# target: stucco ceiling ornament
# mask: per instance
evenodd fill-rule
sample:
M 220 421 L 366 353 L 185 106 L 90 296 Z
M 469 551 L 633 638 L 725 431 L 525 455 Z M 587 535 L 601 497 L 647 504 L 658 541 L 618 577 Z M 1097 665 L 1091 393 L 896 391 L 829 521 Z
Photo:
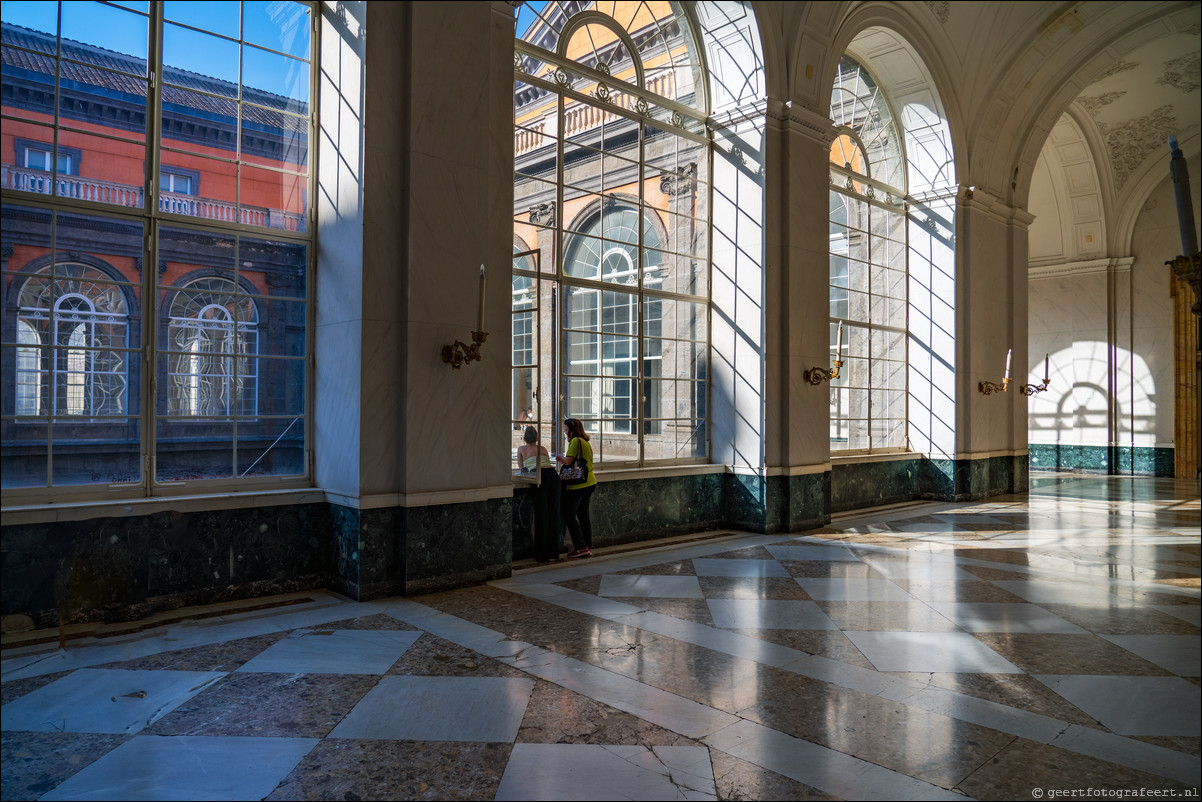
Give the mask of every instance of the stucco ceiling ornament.
M 1173 106 L 1165 105 L 1142 117 L 1135 118 L 1114 127 L 1099 122 L 1099 128 L 1102 132 L 1110 155 L 1116 188 L 1120 189 L 1135 170 L 1151 154 L 1163 148 L 1168 134 L 1191 130 L 1195 125 L 1181 130 L 1177 119 L 1173 114 Z
M 925 4 L 930 10 L 941 24 L 946 24 L 950 15 L 950 2 L 947 0 L 925 0 Z
M 1098 96 L 1089 97 L 1083 96 L 1077 98 L 1078 104 L 1085 108 L 1090 115 L 1096 118 L 1100 110 L 1126 94 L 1125 90 L 1124 91 L 1108 92 Z
M 1169 61 L 1164 64 L 1164 71 L 1161 76 L 1156 79 L 1155 83 L 1170 86 L 1187 93 L 1198 90 L 1200 83 L 1199 75 L 1202 70 L 1202 51 L 1195 52 Z
M 1122 72 L 1138 68 L 1139 64 L 1130 62 L 1124 60 L 1120 60 L 1114 64 L 1098 76 L 1096 80 L 1101 80 Z

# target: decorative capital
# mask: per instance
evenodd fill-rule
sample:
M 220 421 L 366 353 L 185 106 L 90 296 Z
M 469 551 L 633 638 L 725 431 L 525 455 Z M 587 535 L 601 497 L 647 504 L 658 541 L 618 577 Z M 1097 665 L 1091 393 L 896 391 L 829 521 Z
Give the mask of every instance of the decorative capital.
M 549 201 L 530 208 L 529 213 L 529 220 L 532 224 L 544 226 L 552 226 L 555 224 L 556 208 L 556 201 Z
M 1189 256 L 1179 256 L 1165 263 L 1171 267 L 1177 279 L 1188 284 L 1193 291 L 1195 300 L 1191 308 L 1192 313 L 1196 315 L 1202 315 L 1202 251 Z
M 673 197 L 691 194 L 696 188 L 697 165 L 694 161 L 685 166 L 677 168 L 674 172 L 661 171 L 660 180 L 660 191 L 666 195 Z

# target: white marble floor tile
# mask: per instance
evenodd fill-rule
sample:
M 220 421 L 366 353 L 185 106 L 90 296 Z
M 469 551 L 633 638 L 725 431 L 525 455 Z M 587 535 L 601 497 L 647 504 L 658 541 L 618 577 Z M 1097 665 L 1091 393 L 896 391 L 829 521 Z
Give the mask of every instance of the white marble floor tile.
M 844 631 L 844 633 L 879 671 L 907 672 L 992 673 L 1024 673 L 1023 671 L 967 633 L 947 632 L 902 632 Z
M 1195 635 L 1136 634 L 1114 635 L 1102 634 L 1101 637 L 1147 660 L 1180 676 L 1191 677 L 1202 676 L 1202 639 Z
M 812 601 L 796 600 L 721 599 L 706 600 L 716 627 L 726 629 L 749 628 L 755 629 L 834 630 L 838 628 L 825 613 Z
M 387 740 L 472 741 L 512 742 L 516 736 L 534 686 L 533 680 L 521 678 L 472 677 L 384 676 L 334 729 L 328 737 Z
M 1043 580 L 992 580 L 993 584 L 1029 601 L 1039 603 L 1086 604 L 1099 604 L 1113 606 L 1124 604 L 1123 600 L 1117 595 L 1110 593 L 1106 586 L 1100 582 L 1085 583 L 1072 581 L 1058 582 Z
M 153 670 L 79 669 L 0 708 L 0 721 L 4 730 L 132 734 L 138 732 L 224 676 L 225 672 Z
M 516 744 L 495 796 L 496 800 L 710 800 L 717 798 L 709 751 L 704 747 L 570 744 Z
M 1034 604 L 1007 603 L 928 602 L 929 606 L 967 631 L 972 632 L 1050 633 L 1086 634 L 1086 630 Z
M 850 800 L 957 800 L 964 802 L 966 797 L 826 747 L 779 732 L 768 727 L 744 720 L 703 740 L 710 746 L 838 797 Z
M 858 557 L 847 548 L 839 546 L 803 545 L 770 545 L 766 547 L 773 557 L 779 560 L 804 561 L 819 560 L 844 561 L 859 561 Z
M 1202 689 L 1179 677 L 1050 675 L 1033 675 L 1040 681 L 1115 732 L 1123 735 L 1166 736 L 1176 735 L 1198 736 L 1198 721 L 1202 716 Z
M 420 636 L 421 631 L 357 630 L 312 630 L 298 630 L 269 647 L 239 668 L 240 672 L 354 674 L 384 674 Z
M 320 740 L 303 738 L 204 737 L 194 736 L 137 736 L 85 767 L 39 799 L 46 800 L 241 800 L 264 799 Z
M 723 558 L 724 559 L 693 559 L 693 566 L 698 576 L 742 577 L 787 577 L 791 576 L 786 569 L 775 560 L 764 560 Z
M 800 577 L 795 580 L 813 599 L 827 601 L 916 601 L 913 597 L 897 585 L 886 579 L 836 578 L 808 578 Z
M 598 594 L 605 597 L 676 598 L 701 599 L 703 595 L 696 576 L 635 575 L 629 574 L 605 574 L 602 578 Z
M 957 566 L 954 562 L 942 560 L 938 561 L 919 560 L 915 561 L 903 560 L 875 560 L 870 558 L 865 560 L 871 567 L 888 577 L 893 578 L 924 582 L 971 581 L 980 580 L 978 577 Z

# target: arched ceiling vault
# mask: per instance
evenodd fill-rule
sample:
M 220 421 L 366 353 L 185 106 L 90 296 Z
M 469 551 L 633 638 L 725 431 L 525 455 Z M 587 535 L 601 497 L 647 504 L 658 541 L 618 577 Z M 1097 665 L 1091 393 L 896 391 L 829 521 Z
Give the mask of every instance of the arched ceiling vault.
M 943 0 L 903 3 L 870 0 L 863 2 L 752 3 L 757 9 L 771 5 L 785 6 L 767 11 L 773 35 L 784 37 L 789 86 L 785 87 L 770 75 L 771 96 L 826 113 L 836 63 L 858 33 L 873 26 L 897 31 L 913 48 L 930 73 L 952 133 L 959 183 L 980 188 L 1017 208 L 1027 208 L 1033 175 L 1048 137 L 1074 103 L 1076 119 L 1099 162 L 1095 168 L 1102 190 L 1113 183 L 1110 222 L 1122 219 L 1129 192 L 1149 169 L 1167 171 L 1167 134 L 1174 131 L 1185 146 L 1202 128 L 1198 83 L 1200 4 L 1187 0 L 1171 2 L 1092 2 L 954 3 Z M 1122 234 L 1110 233 L 1106 239 L 1112 249 L 1122 241 Z

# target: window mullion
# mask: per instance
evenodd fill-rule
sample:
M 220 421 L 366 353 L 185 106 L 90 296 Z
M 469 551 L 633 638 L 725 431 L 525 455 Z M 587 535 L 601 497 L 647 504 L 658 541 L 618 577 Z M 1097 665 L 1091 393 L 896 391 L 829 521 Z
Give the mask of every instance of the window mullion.
M 161 309 L 158 263 L 160 192 L 163 95 L 162 50 L 164 7 L 162 2 L 153 2 L 150 8 L 150 68 L 147 75 L 150 108 L 147 115 L 147 146 L 146 189 L 144 211 L 147 216 L 142 282 L 144 298 L 150 301 L 143 304 L 142 324 L 141 428 L 144 494 L 152 495 L 157 483 L 157 427 L 159 375 L 158 338 Z

